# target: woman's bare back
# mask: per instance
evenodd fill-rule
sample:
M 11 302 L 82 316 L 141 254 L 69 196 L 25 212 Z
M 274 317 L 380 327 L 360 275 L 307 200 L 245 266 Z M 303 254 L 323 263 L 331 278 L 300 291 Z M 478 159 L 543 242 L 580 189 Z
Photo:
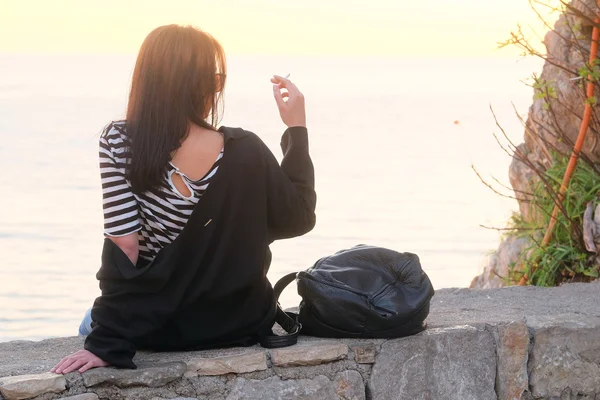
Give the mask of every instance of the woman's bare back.
M 189 135 L 183 141 L 180 148 L 173 154 L 171 162 L 179 171 L 191 180 L 196 181 L 201 179 L 210 171 L 222 150 L 224 145 L 223 138 L 220 132 L 203 128 L 196 125 L 192 125 Z M 183 177 L 178 174 L 172 174 L 172 180 L 173 184 L 178 191 L 187 198 L 192 194 L 189 188 L 183 181 Z

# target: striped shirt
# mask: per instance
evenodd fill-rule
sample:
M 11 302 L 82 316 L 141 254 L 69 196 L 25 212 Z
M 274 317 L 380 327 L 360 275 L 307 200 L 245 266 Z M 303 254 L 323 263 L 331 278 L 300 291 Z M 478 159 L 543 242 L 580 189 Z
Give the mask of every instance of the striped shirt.
M 224 151 L 221 151 L 216 161 L 207 174 L 199 180 L 192 180 L 179 171 L 171 162 L 165 168 L 164 180 L 159 187 L 137 195 L 132 192 L 130 183 L 126 176 L 126 166 L 130 163 L 129 138 L 126 134 L 124 121 L 112 122 L 102 134 L 99 141 L 99 155 L 103 195 L 104 235 L 118 238 L 138 231 L 139 256 L 147 260 L 151 261 L 162 248 L 173 241 L 182 230 L 197 203 L 217 171 Z M 189 190 L 191 196 L 185 196 L 176 189 L 171 178 L 173 174 L 179 174 Z

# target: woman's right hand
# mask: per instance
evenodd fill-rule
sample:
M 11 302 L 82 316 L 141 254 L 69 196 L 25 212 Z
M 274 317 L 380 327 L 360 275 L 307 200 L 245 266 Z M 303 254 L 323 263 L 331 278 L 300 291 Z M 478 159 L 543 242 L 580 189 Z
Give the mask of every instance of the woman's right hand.
M 81 373 L 93 368 L 110 366 L 109 364 L 101 359 L 99 357 L 87 350 L 81 350 L 64 358 L 55 366 L 49 371 L 59 374 L 66 374 L 77 370 Z
M 271 80 L 273 87 L 274 97 L 278 107 L 282 121 L 289 127 L 306 127 L 305 103 L 303 94 L 298 89 L 291 81 L 283 77 L 275 75 Z M 288 91 L 282 93 L 281 89 L 285 89 Z

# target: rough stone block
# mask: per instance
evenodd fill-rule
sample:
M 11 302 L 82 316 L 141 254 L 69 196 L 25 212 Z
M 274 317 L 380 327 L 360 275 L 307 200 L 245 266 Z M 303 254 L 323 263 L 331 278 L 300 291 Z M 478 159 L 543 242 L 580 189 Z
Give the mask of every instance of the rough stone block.
M 529 318 L 528 323 L 534 332 L 533 346 L 528 365 L 530 371 L 530 384 L 533 396 L 539 398 L 561 397 L 565 390 L 575 393 L 581 397 L 600 393 L 600 349 L 598 345 L 600 341 L 600 318 L 596 317 L 574 314 L 565 314 L 560 316 Z
M 230 377 L 216 376 L 199 376 L 197 377 L 191 377 L 187 379 L 190 387 L 186 387 L 186 391 L 177 392 L 182 396 L 190 396 L 197 397 L 201 399 L 208 399 L 212 400 L 215 399 L 224 400 L 225 396 L 231 389 L 234 377 L 227 379 Z
M 348 353 L 348 347 L 345 343 L 329 342 L 318 342 L 310 343 L 310 342 L 289 347 L 270 350 L 272 365 L 283 367 L 292 366 L 302 366 L 317 365 L 342 359 L 346 357 Z
M 94 393 L 85 393 L 83 394 L 61 398 L 59 399 L 61 400 L 99 400 L 99 397 Z
M 334 381 L 335 393 L 338 395 L 339 399 L 346 400 L 366 400 L 366 391 L 363 379 L 360 373 L 354 370 L 347 370 L 337 375 Z
M 372 343 L 368 344 L 357 344 L 349 346 L 354 353 L 354 359 L 357 363 L 366 364 L 371 364 L 375 363 L 377 351 L 376 345 Z
M 160 387 L 183 376 L 186 370 L 186 364 L 182 362 L 173 362 L 151 367 L 139 368 L 134 370 L 107 368 L 98 368 L 87 371 L 82 374 L 85 387 L 91 387 L 102 383 L 111 384 L 121 388 L 133 386 Z
M 561 393 L 560 397 L 558 397 L 544 398 L 543 400 L 549 399 L 550 400 L 600 400 L 600 396 L 599 396 L 595 394 L 581 395 L 575 392 L 571 392 L 571 390 L 570 389 L 566 389 Z M 538 400 L 533 398 L 532 398 L 532 400 Z
M 485 400 L 497 398 L 494 390 L 496 371 L 495 343 L 490 332 L 469 326 L 458 326 L 444 329 L 430 329 L 419 335 L 387 341 L 382 346 L 373 368 L 370 380 L 370 386 L 374 400 L 418 399 L 455 400 Z
M 66 390 L 66 380 L 63 375 L 51 373 L 42 373 L 44 374 L 26 375 L 22 375 L 0 378 L 0 392 L 6 400 L 19 400 L 32 398 L 47 393 L 59 393 Z
M 521 399 L 523 394 L 528 390 L 528 381 L 527 366 L 530 341 L 529 330 L 524 321 L 519 321 L 503 325 L 498 326 L 497 331 L 497 366 L 496 387 L 499 400 L 508 400 Z
M 197 400 L 197 398 L 181 397 L 172 398 L 168 399 L 157 397 L 155 397 L 149 400 Z
M 243 378 L 236 379 L 235 385 L 227 397 L 227 400 L 264 400 L 268 399 L 287 400 L 294 400 L 298 399 L 307 400 L 365 400 L 365 389 L 361 375 L 356 371 L 345 371 L 336 376 L 333 382 L 325 376 L 320 375 L 312 379 L 282 380 L 278 377 L 272 377 L 265 380 L 247 380 Z
M 258 371 L 267 370 L 266 355 L 265 351 L 252 351 L 239 354 L 209 358 L 196 358 L 187 362 L 187 371 L 185 374 L 186 377 L 199 376 L 210 376 L 223 375 L 233 373 L 248 373 Z

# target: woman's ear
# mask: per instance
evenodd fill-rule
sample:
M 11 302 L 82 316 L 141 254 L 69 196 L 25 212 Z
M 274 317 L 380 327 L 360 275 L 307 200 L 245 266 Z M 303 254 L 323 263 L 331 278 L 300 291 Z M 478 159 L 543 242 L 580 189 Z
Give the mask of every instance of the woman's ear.
M 224 73 L 217 73 L 216 76 L 216 93 L 222 92 L 224 89 L 226 78 L 226 74 Z

